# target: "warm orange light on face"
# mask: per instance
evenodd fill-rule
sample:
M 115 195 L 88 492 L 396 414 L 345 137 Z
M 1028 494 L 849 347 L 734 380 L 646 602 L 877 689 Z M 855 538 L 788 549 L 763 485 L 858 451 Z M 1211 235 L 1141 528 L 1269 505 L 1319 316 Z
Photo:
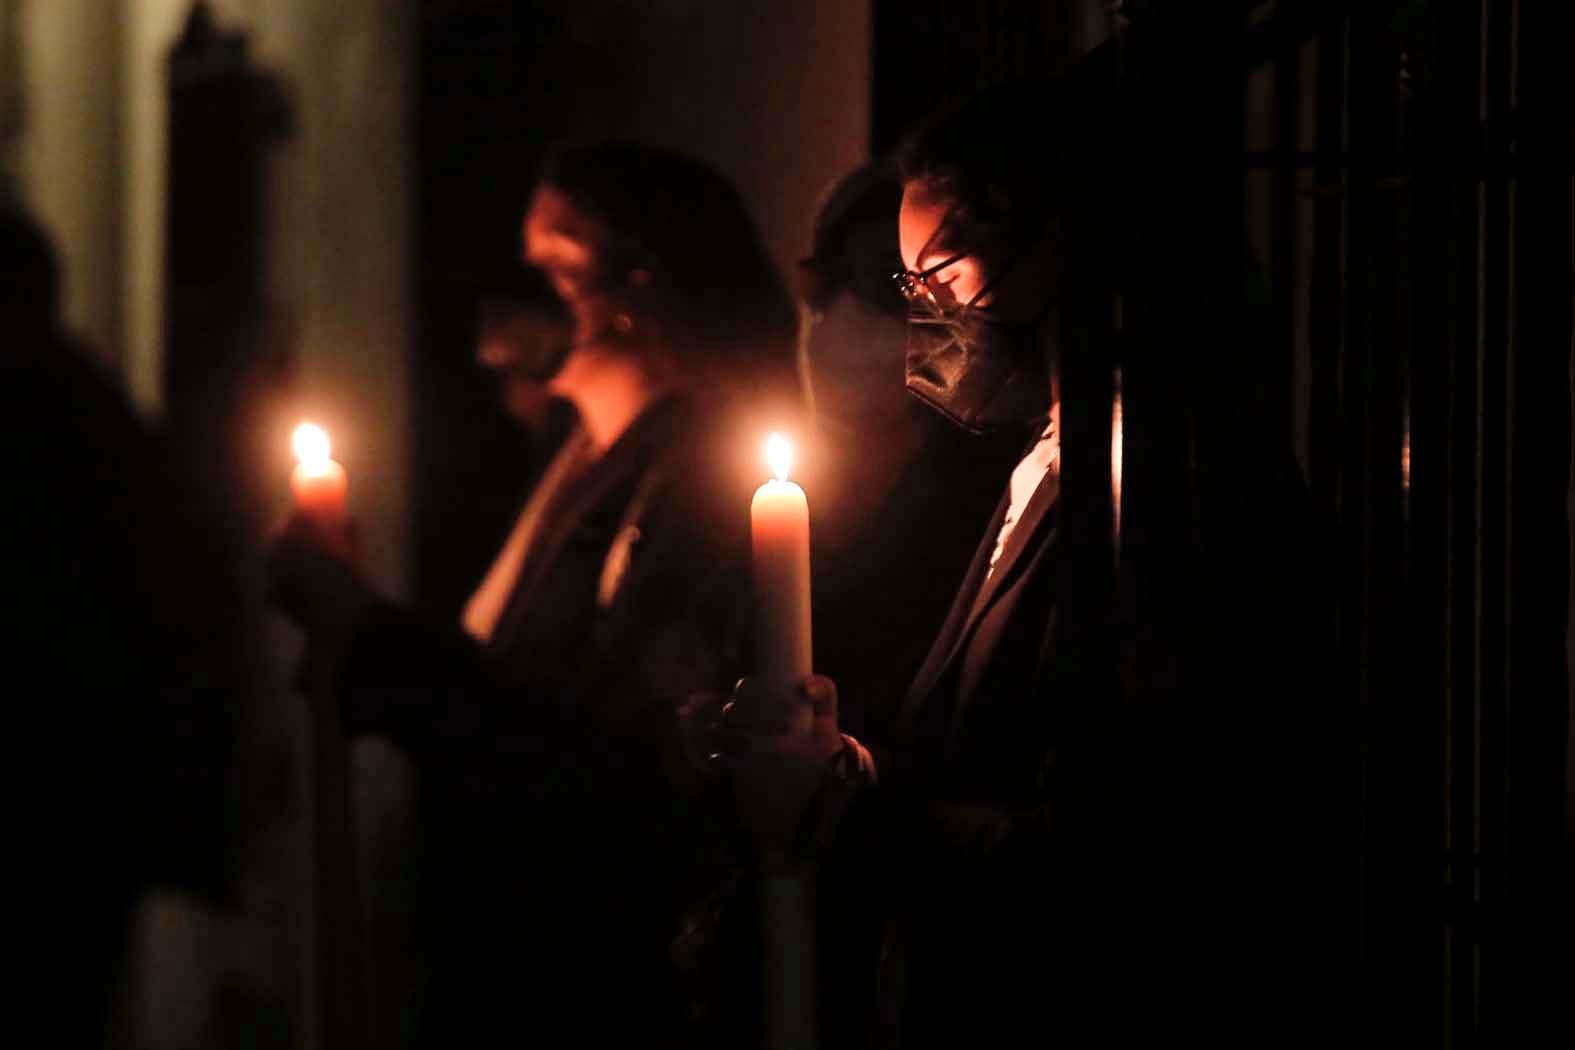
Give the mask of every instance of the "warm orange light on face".
M 765 458 L 776 479 L 780 481 L 786 481 L 794 460 L 794 449 L 792 443 L 780 433 L 771 433 L 765 444 Z

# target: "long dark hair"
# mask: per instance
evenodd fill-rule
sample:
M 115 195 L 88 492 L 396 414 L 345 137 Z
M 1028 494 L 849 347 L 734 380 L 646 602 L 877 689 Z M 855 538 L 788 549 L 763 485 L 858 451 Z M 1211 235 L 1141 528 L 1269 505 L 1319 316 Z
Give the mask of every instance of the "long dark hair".
M 617 141 L 555 147 L 544 160 L 539 179 L 605 225 L 613 243 L 605 247 L 627 265 L 642 267 L 652 275 L 652 289 L 669 321 L 675 323 L 675 349 L 686 364 L 713 374 L 792 374 L 796 317 L 795 305 L 735 186 L 712 166 L 674 150 L 639 143 Z
M 956 241 L 990 246 L 1009 253 L 1037 240 L 1049 226 L 1076 238 L 1076 252 L 1085 265 L 1097 260 L 1119 215 L 1120 175 L 1117 126 L 1109 91 L 1087 89 L 1071 74 L 1002 83 L 936 112 L 907 135 L 895 154 L 902 185 L 915 186 L 951 204 Z M 1100 72 L 1094 69 L 1081 75 L 1092 79 Z

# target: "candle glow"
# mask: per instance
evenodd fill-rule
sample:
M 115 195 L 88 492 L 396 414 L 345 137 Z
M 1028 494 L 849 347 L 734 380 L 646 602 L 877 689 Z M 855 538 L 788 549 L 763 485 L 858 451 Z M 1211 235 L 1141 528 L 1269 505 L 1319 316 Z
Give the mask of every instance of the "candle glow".
M 777 480 L 786 482 L 793 464 L 794 452 L 792 445 L 782 434 L 773 432 L 767 439 L 765 446 L 765 459 Z
M 316 424 L 305 422 L 297 427 L 292 436 L 292 446 L 299 463 L 291 477 L 292 490 L 299 510 L 326 523 L 336 525 L 342 522 L 346 515 L 347 478 L 344 469 L 331 458 L 331 445 L 327 432 Z
M 321 472 L 331 458 L 331 445 L 327 432 L 317 424 L 303 421 L 295 430 L 292 436 L 292 448 L 300 465 L 314 472 Z
M 1112 512 L 1115 541 L 1119 547 L 1122 493 L 1123 443 L 1123 413 L 1121 395 L 1119 391 L 1114 396 L 1112 407 L 1111 448 L 1111 480 Z

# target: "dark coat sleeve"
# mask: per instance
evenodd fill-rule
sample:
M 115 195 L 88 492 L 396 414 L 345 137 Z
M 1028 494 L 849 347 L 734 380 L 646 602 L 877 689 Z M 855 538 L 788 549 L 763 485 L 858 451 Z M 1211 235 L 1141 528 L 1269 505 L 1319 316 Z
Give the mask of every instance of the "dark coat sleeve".
M 726 691 L 742 667 L 748 593 L 742 531 L 691 476 L 678 474 L 652 494 L 638 520 L 639 538 L 630 547 L 629 567 L 612 600 L 592 613 L 581 638 L 522 667 L 507 654 L 487 651 L 456 626 L 433 623 L 406 609 L 383 603 L 366 616 L 343 652 L 337 674 L 349 732 L 387 734 L 430 769 L 447 772 L 482 792 L 507 782 L 517 788 L 533 769 L 540 791 L 574 785 L 584 789 L 638 772 L 670 780 L 687 777 L 678 736 L 678 713 L 693 693 Z M 745 521 L 741 503 L 734 516 Z
M 1327 621 L 1314 528 L 1293 475 L 1274 480 L 1259 474 L 1244 505 L 1222 510 L 1187 556 L 1125 566 L 1104 623 L 1066 622 L 1064 607 L 1041 619 L 1038 677 L 1023 676 L 1009 732 L 998 734 L 993 753 L 1007 773 L 984 791 L 924 774 L 886 778 L 851 803 L 828 862 L 843 884 L 842 922 L 886 915 L 900 935 L 885 949 L 902 973 L 885 996 L 933 1026 L 959 1025 L 949 1036 L 985 1038 L 979 1011 L 1029 1024 L 1034 1003 L 1054 986 L 1062 1028 L 1145 1035 L 1228 1016 L 1244 1030 L 1270 1016 L 1302 1016 L 1313 1033 L 1316 1011 L 1327 1010 L 1347 898 L 1338 869 L 1354 857 L 1341 838 L 1341 787 L 1349 770 L 1336 745 L 1341 714 L 1318 674 L 1319 641 Z M 969 1004 L 969 1016 L 934 1008 L 936 1003 Z

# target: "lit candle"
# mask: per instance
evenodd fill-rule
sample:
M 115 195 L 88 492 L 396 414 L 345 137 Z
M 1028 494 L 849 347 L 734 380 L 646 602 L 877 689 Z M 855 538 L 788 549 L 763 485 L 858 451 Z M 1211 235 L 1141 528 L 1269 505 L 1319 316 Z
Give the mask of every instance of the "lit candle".
M 327 432 L 313 423 L 302 423 L 293 434 L 292 443 L 298 462 L 291 479 L 291 486 L 298 509 L 324 524 L 337 525 L 344 521 L 346 514 L 347 478 L 344 469 L 330 457 L 330 444 Z
M 772 434 L 766 442 L 766 458 L 776 477 L 762 485 L 754 495 L 751 507 L 757 675 L 775 680 L 794 683 L 812 673 L 808 500 L 800 486 L 785 479 L 792 465 L 793 448 L 781 434 Z
M 1121 533 L 1120 529 L 1121 515 L 1123 455 L 1123 410 L 1121 393 L 1118 385 L 1114 395 L 1112 407 L 1111 448 L 1111 486 L 1114 545 L 1119 549 Z
M 772 434 L 766 442 L 766 459 L 776 477 L 758 488 L 751 504 L 757 675 L 778 687 L 794 685 L 812 673 L 808 504 L 802 488 L 786 479 L 794 458 L 791 444 L 779 434 Z M 805 872 L 768 872 L 760 887 L 763 928 L 762 959 L 766 984 L 765 1018 L 767 1046 L 772 1050 L 794 1050 L 815 1045 L 813 923 Z M 789 731 L 798 735 L 812 731 L 812 717 L 806 705 L 800 705 Z

